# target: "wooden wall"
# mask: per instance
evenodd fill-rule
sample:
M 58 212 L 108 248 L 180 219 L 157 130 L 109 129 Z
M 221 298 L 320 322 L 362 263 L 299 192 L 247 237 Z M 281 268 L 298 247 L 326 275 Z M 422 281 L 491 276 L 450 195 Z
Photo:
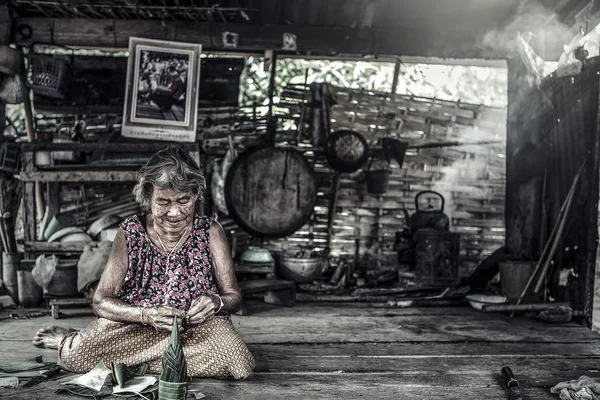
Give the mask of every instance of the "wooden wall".
M 598 166 L 600 154 L 598 98 L 599 92 L 600 56 L 587 61 L 584 69 L 578 75 L 562 77 L 550 76 L 544 79 L 540 88 L 530 87 L 522 83 L 528 78 L 519 66 L 509 65 L 509 124 L 507 148 L 507 169 L 506 236 L 508 249 L 512 254 L 538 259 L 555 225 L 562 205 L 578 171 L 583 167 L 578 190 L 571 211 L 568 215 L 564 236 L 553 258 L 553 263 L 548 281 L 549 294 L 558 301 L 569 301 L 577 312 L 591 319 L 593 301 L 598 235 Z
M 461 233 L 462 276 L 466 274 L 487 254 L 504 244 L 504 196 L 506 121 L 506 110 L 411 96 L 359 91 L 337 88 L 337 103 L 332 110 L 332 129 L 352 128 L 365 136 L 373 149 L 378 138 L 393 136 L 414 145 L 448 142 L 496 141 L 494 144 L 407 150 L 402 169 L 393 163 L 388 192 L 380 197 L 367 194 L 362 173 L 340 175 L 338 203 L 329 229 L 330 202 L 335 190 L 335 172 L 328 166 L 322 149 L 312 147 L 307 137 L 310 127 L 306 122 L 302 127 L 303 135 L 299 135 L 297 130 L 278 130 L 276 143 L 298 146 L 315 169 L 318 182 L 318 198 L 314 214 L 309 223 L 293 235 L 285 239 L 258 241 L 240 229 L 230 218 L 221 216 L 221 221 L 236 239 L 239 250 L 250 243 L 262 244 L 275 251 L 300 246 L 322 249 L 329 246 L 333 255 L 369 254 L 392 264 L 396 253 L 393 248 L 395 233 L 405 227 L 403 208 L 414 213 L 414 197 L 419 191 L 432 189 L 441 192 L 446 198 L 446 212 L 451 218 L 453 231 Z M 265 141 L 266 119 L 254 108 L 216 107 L 200 109 L 197 140 L 202 144 L 204 162 L 209 181 L 216 162 L 222 159 L 229 146 L 229 136 L 238 152 Z M 73 125 L 76 112 L 85 113 L 88 134 L 92 132 L 98 141 L 119 132 L 120 113 L 95 104 L 83 110 L 45 102 L 37 117 L 38 131 L 56 131 Z M 78 196 L 83 193 L 78 185 L 64 185 L 62 197 L 71 200 L 64 203 L 63 210 L 75 210 L 83 227 L 108 208 L 107 196 L 101 194 L 101 184 L 87 189 L 84 202 Z M 288 86 L 281 95 L 281 101 L 276 110 L 281 127 L 286 120 L 299 124 L 300 115 L 307 115 L 305 101 L 310 95 L 303 86 Z M 110 194 L 119 198 L 118 210 L 130 214 L 138 210 L 128 192 L 129 188 Z M 98 161 L 98 154 L 89 159 Z
M 330 238 L 328 223 L 329 206 L 335 185 L 335 173 L 328 165 L 321 149 L 312 147 L 306 138 L 300 137 L 296 131 L 279 131 L 276 141 L 299 146 L 312 164 L 317 174 L 319 188 L 314 217 L 300 230 L 288 238 L 262 241 L 263 245 L 275 251 L 300 246 L 312 246 L 323 250 L 329 243 L 333 255 L 354 255 L 357 249 L 361 255 L 367 252 L 393 263 L 395 233 L 405 227 L 403 208 L 414 213 L 414 197 L 421 190 L 437 190 L 446 197 L 446 212 L 452 219 L 452 230 L 462 234 L 461 246 L 462 274 L 467 274 L 483 257 L 504 244 L 504 199 L 506 119 L 506 110 L 386 93 L 363 92 L 337 88 L 337 102 L 332 111 L 332 129 L 351 128 L 363 134 L 373 147 L 379 137 L 394 136 L 415 145 L 445 142 L 497 141 L 493 144 L 408 150 L 402 169 L 394 163 L 388 192 L 380 196 L 368 195 L 362 172 L 341 175 L 338 200 Z M 289 86 L 281 96 L 280 119 L 290 118 L 299 121 L 299 116 L 310 114 L 302 110 L 304 102 L 310 95 L 302 86 Z M 225 154 L 227 143 L 227 130 L 204 132 L 204 147 L 209 155 Z M 257 142 L 257 136 L 231 132 L 238 151 Z M 233 221 L 224 217 L 223 222 L 228 229 L 238 231 Z M 242 233 L 238 243 L 243 245 L 248 236 Z M 311 128 L 306 124 L 303 132 Z M 224 122 L 228 117 L 222 114 Z

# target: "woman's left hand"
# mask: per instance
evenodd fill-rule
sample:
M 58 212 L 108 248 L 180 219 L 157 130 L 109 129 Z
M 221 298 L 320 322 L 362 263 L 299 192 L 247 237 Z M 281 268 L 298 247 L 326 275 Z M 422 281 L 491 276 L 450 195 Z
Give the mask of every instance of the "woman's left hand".
M 215 313 L 218 308 L 220 304 L 218 304 L 219 301 L 217 296 L 210 296 L 204 295 L 197 298 L 192 302 L 191 306 L 186 315 L 185 320 L 186 324 L 191 325 L 196 325 L 204 322 L 214 317 Z

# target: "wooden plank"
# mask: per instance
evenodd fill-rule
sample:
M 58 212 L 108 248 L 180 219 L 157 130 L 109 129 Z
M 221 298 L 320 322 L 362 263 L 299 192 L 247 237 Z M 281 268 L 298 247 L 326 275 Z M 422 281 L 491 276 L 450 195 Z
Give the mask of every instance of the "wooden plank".
M 222 40 L 215 39 L 220 37 L 222 32 L 235 32 L 239 34 L 239 41 L 237 50 L 244 51 L 252 50 L 281 49 L 283 34 L 288 32 L 297 36 L 297 52 L 309 52 L 313 54 L 389 54 L 423 56 L 501 59 L 507 57 L 495 49 L 484 49 L 479 46 L 466 46 L 463 41 L 473 39 L 463 34 L 457 34 L 454 40 L 445 40 L 443 46 L 439 45 L 438 36 L 429 34 L 427 30 L 417 30 L 396 26 L 393 33 L 387 29 L 334 27 L 333 26 L 275 25 L 155 20 L 86 19 L 84 24 L 81 19 L 29 18 L 17 18 L 13 26 L 29 25 L 34 28 L 30 37 L 25 39 L 16 32 L 12 34 L 17 45 L 30 45 L 34 43 L 52 43 L 56 45 L 94 47 L 127 48 L 130 37 L 142 37 L 152 39 L 200 43 L 206 44 L 206 50 L 225 50 Z M 408 38 L 421 37 L 419 44 Z M 394 39 L 388 40 L 391 35 Z
M 64 243 L 56 242 L 34 241 L 26 241 L 23 245 L 23 249 L 27 252 L 48 252 L 52 253 L 57 252 L 64 252 L 71 253 L 82 252 L 85 245 L 91 244 L 87 242 L 70 242 Z
M 25 182 L 109 182 L 132 182 L 136 181 L 136 171 L 31 171 L 33 172 L 22 171 L 19 175 L 19 179 Z
M 35 183 L 31 182 L 26 182 L 24 186 L 23 194 L 24 202 L 23 218 L 24 230 L 24 239 L 27 241 L 32 241 L 37 239 L 36 232 L 37 223 L 36 220 L 35 192 Z M 21 172 L 24 173 L 31 173 L 29 172 Z
M 240 382 L 225 382 L 213 380 L 204 380 L 197 387 L 210 399 L 251 398 L 272 399 L 332 399 L 336 398 L 351 399 L 428 399 L 463 400 L 466 396 L 473 399 L 506 400 L 507 393 L 498 382 L 492 387 L 477 386 L 477 376 L 473 380 L 462 378 L 461 386 L 445 385 L 434 386 L 416 383 L 412 380 L 404 384 L 405 378 L 412 373 L 408 370 L 406 374 L 388 373 L 346 373 L 341 370 L 333 373 L 254 373 L 250 379 Z M 527 388 L 527 398 L 532 400 L 553 398 L 545 388 Z M 417 370 L 412 377 L 418 379 L 423 373 Z M 438 378 L 440 383 L 444 381 L 445 376 Z
M 115 152 L 155 152 L 164 149 L 170 145 L 176 144 L 186 151 L 198 151 L 198 144 L 166 142 L 160 143 L 131 143 L 127 142 L 121 143 L 54 143 L 38 142 L 26 143 L 21 143 L 21 149 L 23 152 L 46 151 L 73 151 L 92 152 L 96 151 Z
M 259 280 L 255 280 L 243 281 L 239 282 L 239 286 L 241 290 L 242 294 L 260 293 L 271 290 L 291 289 L 295 288 L 295 284 L 293 282 L 280 280 L 276 279 L 261 279 Z
M 374 399 L 404 399 L 463 400 L 467 394 L 469 398 L 493 400 L 506 400 L 507 393 L 499 382 L 489 387 L 479 386 L 476 379 L 463 378 L 462 384 L 458 386 L 429 385 L 409 383 L 403 385 L 403 380 L 409 374 L 386 373 L 362 374 L 339 371 L 334 373 L 253 373 L 249 379 L 241 381 L 227 381 L 211 379 L 194 380 L 187 388 L 197 390 L 211 400 L 232 399 L 279 399 L 283 400 L 316 399 L 332 399 L 336 398 L 353 399 L 365 398 Z M 64 400 L 73 399 L 73 395 L 55 394 L 60 385 L 57 381 L 43 383 L 35 387 L 26 389 L 0 389 L 0 393 L 4 399 L 53 400 Z M 547 388 L 525 387 L 528 400 L 553 399 Z M 443 377 L 438 380 L 443 383 Z
M 511 365 L 520 381 L 524 397 L 531 399 L 550 399 L 549 387 L 559 382 L 585 375 L 593 376 L 600 360 L 600 342 L 596 333 L 574 323 L 555 325 L 519 317 L 512 319 L 505 315 L 484 314 L 466 307 L 452 308 L 416 308 L 398 309 L 359 304 L 350 305 L 313 303 L 284 308 L 263 305 L 261 312 L 249 317 L 232 317 L 233 322 L 246 341 L 257 362 L 256 371 L 245 381 L 223 381 L 211 380 L 193 381 L 192 386 L 211 398 L 278 398 L 293 399 L 316 398 L 415 398 L 464 399 L 466 394 L 472 398 L 503 399 L 508 398 L 500 377 L 500 367 Z M 56 351 L 34 348 L 29 341 L 39 327 L 52 324 L 82 328 L 95 319 L 89 311 L 86 317 L 53 320 L 49 317 L 25 320 L 0 321 L 0 348 L 6 361 L 17 361 L 33 355 L 43 354 L 48 361 L 56 360 Z M 0 389 L 3 398 L 22 398 L 46 400 L 64 398 L 53 393 L 57 382 L 44 383 L 30 391 Z M 354 341 L 351 336 L 371 339 L 367 342 Z M 260 340 L 271 335 L 273 342 Z
M 598 341 L 598 334 L 585 329 L 580 329 L 576 326 L 551 325 L 538 321 L 530 321 L 526 319 L 519 319 L 518 323 L 508 319 L 480 320 L 472 321 L 454 317 L 438 316 L 433 324 L 431 319 L 417 316 L 405 317 L 396 317 L 338 316 L 332 319 L 316 315 L 301 317 L 273 316 L 268 319 L 269 330 L 265 332 L 264 326 L 265 320 L 259 317 L 233 318 L 234 324 L 248 343 L 354 343 L 377 342 L 457 342 L 472 341 L 519 342 L 528 343 L 541 342 L 556 343 L 577 341 L 593 343 Z M 32 338 L 38 326 L 24 326 L 18 331 L 0 331 L 0 338 L 3 342 L 22 341 L 23 337 Z

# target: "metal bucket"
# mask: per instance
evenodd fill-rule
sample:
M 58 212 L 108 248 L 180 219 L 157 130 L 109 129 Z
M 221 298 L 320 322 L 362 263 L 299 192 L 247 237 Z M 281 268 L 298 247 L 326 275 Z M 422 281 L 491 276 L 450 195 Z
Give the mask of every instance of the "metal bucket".
M 509 299 L 509 301 L 518 299 L 526 285 L 535 267 L 536 263 L 535 261 L 504 261 L 499 263 L 500 282 L 502 294 Z M 539 297 L 532 293 L 534 287 L 530 287 L 530 289 L 524 298 L 528 300 L 531 299 Z
M 34 263 L 28 263 L 22 262 L 18 271 L 17 270 L 18 293 L 18 298 L 21 305 L 26 308 L 35 307 L 39 306 L 41 304 L 43 296 L 43 290 L 36 282 L 31 273 Z
M 79 293 L 77 289 L 77 261 L 72 262 L 67 262 L 57 265 L 55 272 L 47 287 L 44 292 L 50 295 L 57 296 L 66 296 L 75 295 Z
M 377 170 L 371 170 L 365 171 L 365 176 L 366 182 L 367 192 L 371 194 L 383 194 L 387 192 L 389 184 L 390 171 L 386 169 L 381 169 Z
M 2 255 L 2 277 L 5 286 L 8 292 L 12 299 L 16 302 L 18 301 L 18 288 L 17 271 L 19 268 L 21 257 L 21 253 L 8 253 L 4 252 Z

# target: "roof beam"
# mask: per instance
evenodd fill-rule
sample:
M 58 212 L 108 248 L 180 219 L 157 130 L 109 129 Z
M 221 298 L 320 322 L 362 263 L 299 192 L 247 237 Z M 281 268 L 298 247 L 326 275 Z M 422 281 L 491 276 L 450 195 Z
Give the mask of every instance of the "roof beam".
M 161 40 L 202 43 L 205 50 L 231 50 L 224 47 L 221 38 L 224 31 L 239 33 L 238 51 L 261 51 L 267 49 L 281 49 L 284 33 L 296 34 L 298 50 L 292 54 L 323 55 L 327 56 L 339 54 L 362 54 L 412 56 L 450 58 L 506 59 L 506 55 L 494 50 L 485 50 L 476 45 L 478 36 L 458 32 L 441 37 L 429 31 L 396 27 L 393 31 L 380 29 L 314 26 L 272 25 L 190 22 L 178 21 L 87 19 L 18 18 L 14 21 L 13 28 L 14 33 L 13 42 L 19 45 L 30 45 L 34 43 L 50 43 L 67 46 L 98 48 L 127 48 L 130 36 Z M 31 37 L 25 38 L 20 34 L 22 26 L 30 26 L 32 32 Z

